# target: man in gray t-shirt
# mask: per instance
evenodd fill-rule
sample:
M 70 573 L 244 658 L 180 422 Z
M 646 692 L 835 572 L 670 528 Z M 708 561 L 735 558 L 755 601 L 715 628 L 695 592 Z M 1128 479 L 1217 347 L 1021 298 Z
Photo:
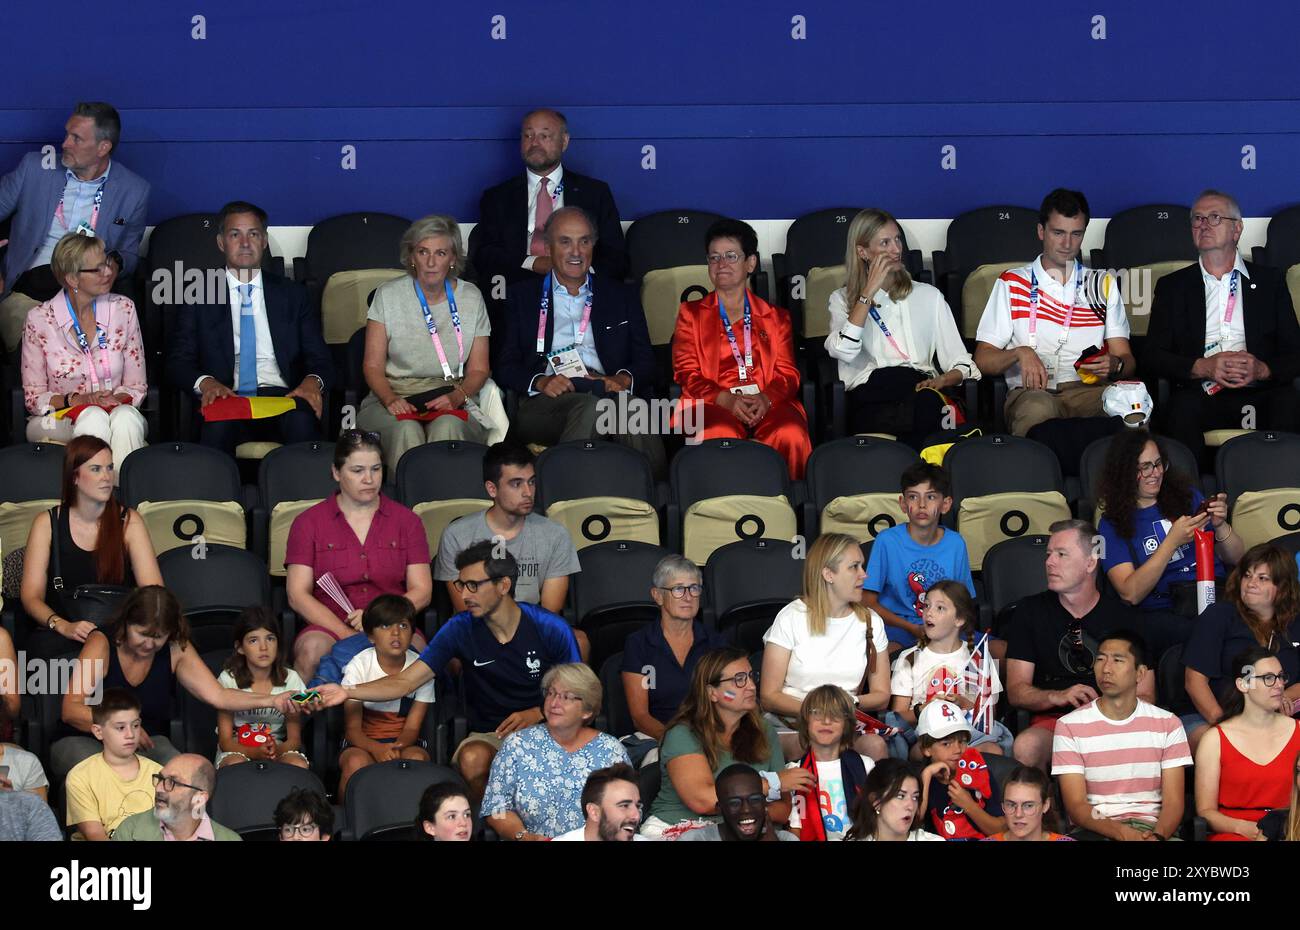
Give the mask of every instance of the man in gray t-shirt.
M 441 539 L 435 569 L 435 579 L 449 583 L 459 576 L 454 563 L 457 554 L 476 542 L 502 536 L 507 550 L 518 561 L 520 573 L 515 594 L 517 601 L 540 605 L 554 613 L 561 613 L 567 592 L 569 575 L 581 570 L 576 550 L 569 533 L 565 527 L 540 515 L 527 513 L 515 538 L 506 538 L 489 527 L 488 517 L 495 506 L 487 511 L 460 517 L 447 526 Z M 564 581 L 556 597 L 556 586 L 543 592 L 544 583 L 553 580 Z
M 38 797 L 26 791 L 0 790 L 0 842 L 17 841 L 60 841 L 64 838 L 56 818 L 47 804 Z
M 536 484 L 533 453 L 525 446 L 503 442 L 490 446 L 483 459 L 484 486 L 493 503 L 486 511 L 461 517 L 449 524 L 442 534 L 434 567 L 434 579 L 446 583 L 455 614 L 465 610 L 463 598 L 451 583 L 459 576 L 454 562 L 458 554 L 473 544 L 484 540 L 501 541 L 518 563 L 520 574 L 512 595 L 516 601 L 537 604 L 556 615 L 561 614 L 567 597 L 570 575 L 582 570 L 569 532 L 563 526 L 533 512 Z M 589 642 L 583 632 L 574 630 L 584 662 L 589 652 Z

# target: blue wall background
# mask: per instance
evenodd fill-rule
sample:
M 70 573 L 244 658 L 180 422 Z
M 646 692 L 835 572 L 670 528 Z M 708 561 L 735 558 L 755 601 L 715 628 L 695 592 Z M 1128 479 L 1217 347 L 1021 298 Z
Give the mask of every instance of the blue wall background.
M 10 0 L 5 33 L 30 39 L 6 46 L 6 82 L 0 88 L 0 170 L 8 170 L 26 152 L 58 141 L 73 100 L 106 99 L 123 111 L 122 161 L 153 182 L 150 223 L 242 196 L 265 205 L 275 225 L 307 225 L 342 211 L 380 210 L 414 217 L 436 209 L 476 221 L 479 192 L 518 169 L 518 119 L 532 105 L 553 104 L 567 113 L 574 138 L 566 164 L 610 181 L 624 219 L 685 205 L 757 219 L 788 218 L 834 204 L 876 203 L 909 218 L 949 217 L 992 202 L 1035 204 L 1057 184 L 1084 189 L 1098 217 L 1151 201 L 1187 202 L 1205 185 L 1235 191 L 1247 215 L 1266 216 L 1300 199 L 1300 67 L 1296 66 L 1300 6 L 1270 2 L 1091 2 L 914 3 L 738 2 L 494 2 L 490 5 L 308 0 L 138 0 L 108 8 L 83 0 L 54 4 Z M 941 169 L 942 146 L 955 146 L 956 170 Z M 356 146 L 356 170 L 341 169 L 344 145 Z M 192 39 L 194 16 L 205 16 L 206 39 Z M 1105 16 L 1106 39 L 1093 39 L 1093 16 Z M 1256 169 L 1243 170 L 1243 146 L 1254 146 Z M 642 169 L 645 145 L 655 148 L 656 170 Z M 505 40 L 493 39 L 493 16 L 504 16 Z M 807 39 L 792 39 L 793 18 L 803 17 Z M 72 52 L 69 35 L 85 34 L 82 52 Z

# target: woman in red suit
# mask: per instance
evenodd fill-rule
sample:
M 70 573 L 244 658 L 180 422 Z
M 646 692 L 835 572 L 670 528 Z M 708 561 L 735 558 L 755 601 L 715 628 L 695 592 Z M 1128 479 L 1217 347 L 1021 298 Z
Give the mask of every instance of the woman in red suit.
M 752 227 L 740 221 L 726 219 L 716 222 L 707 232 L 708 272 L 715 290 L 705 298 L 680 305 L 673 341 L 674 380 L 682 387 L 682 403 L 695 402 L 704 408 L 695 421 L 702 426 L 702 438 L 751 438 L 775 448 L 785 458 L 791 479 L 802 479 L 811 447 L 806 414 L 798 399 L 801 378 L 794 361 L 791 325 L 786 311 L 768 304 L 745 287 L 757 263 L 757 236 Z

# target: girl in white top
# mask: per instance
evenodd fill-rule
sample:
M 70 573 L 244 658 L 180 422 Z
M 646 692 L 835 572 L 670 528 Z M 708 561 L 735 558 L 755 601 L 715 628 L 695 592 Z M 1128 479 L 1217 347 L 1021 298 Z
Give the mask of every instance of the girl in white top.
M 222 687 L 251 693 L 271 695 L 302 692 L 304 685 L 298 673 L 287 667 L 278 647 L 278 623 L 273 613 L 264 606 L 249 606 L 242 611 L 234 631 L 235 649 L 217 680 Z M 274 708 L 261 708 L 237 712 L 218 710 L 218 751 L 215 764 L 220 767 L 256 760 L 278 761 L 305 768 L 309 763 L 303 752 L 301 717 L 287 717 Z M 256 746 L 240 744 L 236 733 L 243 724 L 270 724 L 271 740 Z
M 895 663 L 891 681 L 891 712 L 885 722 L 902 728 L 905 741 L 913 746 L 912 757 L 919 760 L 914 729 L 920 709 L 933 700 L 948 700 L 969 712 L 976 704 L 965 674 L 972 661 L 972 644 L 977 616 L 975 605 L 965 585 L 947 579 L 931 585 L 925 593 L 922 636 L 917 645 L 903 651 Z M 1009 754 L 1014 737 L 1002 723 L 994 721 L 993 733 L 987 734 L 973 728 L 972 746 L 978 745 L 982 753 Z M 995 662 L 990 658 L 987 670 L 991 680 L 991 699 L 995 701 L 1003 690 Z
M 979 380 L 981 374 L 963 343 L 953 314 L 940 292 L 932 286 L 913 281 L 903 264 L 902 235 L 896 220 L 883 210 L 867 209 L 858 213 L 850 224 L 846 252 L 847 285 L 833 292 L 829 300 L 830 330 L 824 344 L 828 353 L 838 361 L 838 371 L 848 393 L 865 386 L 879 369 L 898 369 L 903 388 L 916 392 L 928 387 L 950 392 L 967 379 Z M 858 392 L 876 402 L 891 399 L 892 392 L 884 383 L 899 384 L 892 375 L 876 381 L 870 392 Z M 861 409 L 851 396 L 849 406 L 850 414 Z M 871 425 L 866 423 L 850 423 L 851 428 Z
M 798 717 L 802 702 L 810 690 L 824 684 L 835 684 L 856 697 L 856 705 L 868 713 L 878 714 L 886 708 L 889 698 L 888 642 L 881 617 L 859 603 L 865 572 L 861 547 L 855 539 L 843 534 L 822 534 L 811 546 L 804 564 L 803 595 L 782 609 L 766 633 L 760 692 L 762 709 L 787 721 L 787 733 L 781 736 L 787 758 L 796 758 L 800 748 L 788 723 Z M 870 734 L 858 736 L 853 748 L 874 759 L 886 758 L 887 748 L 883 738 Z
M 863 791 L 855 810 L 853 825 L 845 839 L 852 841 L 934 841 L 943 842 L 942 838 L 917 827 L 923 813 L 920 780 L 915 766 L 902 760 L 888 759 L 877 764 L 867 776 Z

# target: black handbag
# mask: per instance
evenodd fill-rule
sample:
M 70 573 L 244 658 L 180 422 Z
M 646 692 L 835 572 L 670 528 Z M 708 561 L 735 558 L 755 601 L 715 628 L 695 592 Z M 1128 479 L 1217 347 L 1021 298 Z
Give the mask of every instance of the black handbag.
M 69 594 L 64 592 L 56 514 L 57 508 L 53 508 L 49 511 L 52 527 L 50 561 L 50 570 L 52 574 L 52 586 L 60 598 L 64 609 L 59 612 L 64 618 L 74 622 L 87 621 L 101 627 L 114 618 L 121 606 L 133 589 L 127 586 L 96 583 L 79 585 Z

